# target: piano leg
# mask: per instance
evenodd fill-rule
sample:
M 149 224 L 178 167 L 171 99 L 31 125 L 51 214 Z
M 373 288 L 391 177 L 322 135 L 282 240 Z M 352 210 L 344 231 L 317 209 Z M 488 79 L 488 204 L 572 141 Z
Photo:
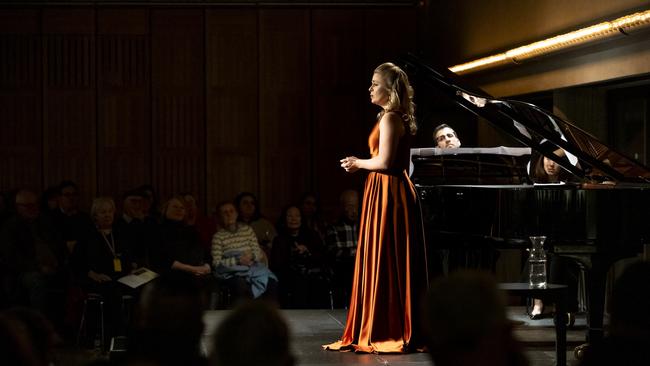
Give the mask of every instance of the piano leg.
M 588 312 L 587 323 L 588 328 L 587 330 L 586 341 L 591 344 L 597 343 L 603 339 L 604 334 L 603 325 L 603 321 L 605 305 L 605 293 L 606 277 L 607 271 L 612 261 L 610 261 L 595 255 L 592 259 L 592 268 L 586 273 L 587 279 Z

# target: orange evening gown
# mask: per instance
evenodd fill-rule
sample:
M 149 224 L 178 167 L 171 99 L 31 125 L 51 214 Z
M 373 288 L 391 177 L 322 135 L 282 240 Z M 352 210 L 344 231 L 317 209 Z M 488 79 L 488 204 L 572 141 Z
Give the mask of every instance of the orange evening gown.
M 371 353 L 404 353 L 421 349 L 424 344 L 420 329 L 420 301 L 428 286 L 426 254 L 421 227 L 416 192 L 408 176 L 411 135 L 407 132 L 400 138 L 395 160 L 391 168 L 383 172 L 370 172 L 365 183 L 360 229 L 351 297 L 344 333 L 338 342 L 323 346 L 325 349 Z M 378 153 L 379 139 L 379 124 L 377 122 L 369 138 L 370 154 L 375 157 Z

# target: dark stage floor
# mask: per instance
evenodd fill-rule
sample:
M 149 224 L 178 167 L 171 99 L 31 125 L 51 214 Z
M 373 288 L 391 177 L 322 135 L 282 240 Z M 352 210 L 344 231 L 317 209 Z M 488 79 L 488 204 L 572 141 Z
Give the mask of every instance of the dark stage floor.
M 323 351 L 320 345 L 336 341 L 341 334 L 345 322 L 346 310 L 282 310 L 284 315 L 289 324 L 291 330 L 294 353 L 297 358 L 297 366 L 344 365 L 379 365 L 410 366 L 431 365 L 428 354 L 388 355 L 360 354 Z M 522 307 L 509 307 L 509 313 L 512 320 L 517 324 L 515 330 L 517 337 L 524 342 L 531 366 L 548 366 L 555 365 L 555 332 L 552 319 L 529 320 Z M 583 342 L 585 338 L 585 317 L 578 315 L 575 325 L 567 331 L 567 364 L 574 362 L 573 348 Z M 204 339 L 204 346 L 207 352 L 210 347 L 210 337 L 215 327 L 228 311 L 210 311 L 205 314 L 206 332 Z

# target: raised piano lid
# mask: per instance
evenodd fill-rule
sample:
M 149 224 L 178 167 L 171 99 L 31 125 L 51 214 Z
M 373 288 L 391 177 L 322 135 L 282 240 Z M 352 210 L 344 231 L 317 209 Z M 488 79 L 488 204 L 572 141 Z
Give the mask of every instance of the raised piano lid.
M 555 161 L 567 170 L 589 183 L 609 182 L 618 184 L 625 183 L 650 183 L 650 169 L 637 161 L 626 156 L 603 143 L 587 132 L 541 108 L 532 104 L 513 100 L 499 100 L 477 88 L 463 85 L 458 76 L 446 69 L 442 70 L 434 69 L 413 55 L 407 55 L 399 61 L 411 78 L 417 78 L 420 86 L 424 84 L 436 89 L 473 114 L 484 118 L 490 123 L 532 149 Z M 569 159 L 560 158 L 553 152 L 559 149 L 563 149 Z

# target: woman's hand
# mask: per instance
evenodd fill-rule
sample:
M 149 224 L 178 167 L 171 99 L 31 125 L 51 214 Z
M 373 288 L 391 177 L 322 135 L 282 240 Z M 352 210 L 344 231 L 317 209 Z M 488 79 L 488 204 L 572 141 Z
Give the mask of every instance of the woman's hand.
M 109 282 L 113 280 L 107 275 L 102 273 L 97 273 L 92 270 L 88 272 L 88 277 L 92 280 L 98 283 L 100 283 Z
M 252 252 L 247 250 L 243 253 L 242 254 L 239 259 L 239 263 L 246 266 L 250 266 L 253 264 L 254 260 L 254 258 Z
M 201 266 L 195 266 L 194 269 L 194 274 L 197 276 L 202 276 L 207 275 L 211 273 L 211 267 L 207 264 L 205 264 Z
M 307 246 L 298 243 L 294 243 L 294 246 L 298 253 L 302 255 L 309 255 L 310 253 L 310 252 Z
M 340 160 L 341 164 L 341 166 L 346 172 L 353 173 L 360 169 L 360 167 L 358 163 L 359 159 L 354 156 L 350 156 Z

